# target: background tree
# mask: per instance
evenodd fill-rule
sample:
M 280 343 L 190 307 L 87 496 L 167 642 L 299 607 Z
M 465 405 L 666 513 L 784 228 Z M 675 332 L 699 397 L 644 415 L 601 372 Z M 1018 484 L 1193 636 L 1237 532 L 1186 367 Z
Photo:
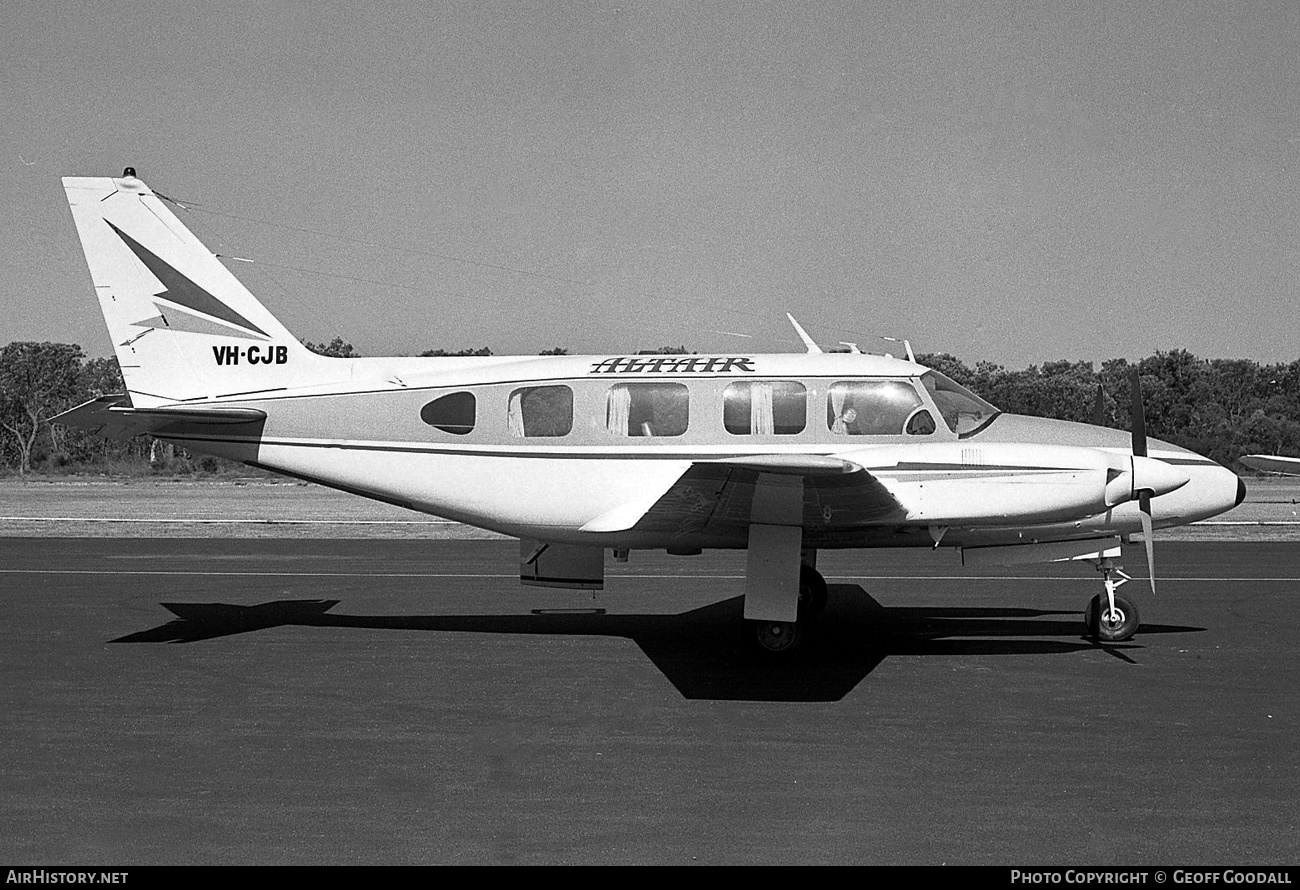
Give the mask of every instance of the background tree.
M 1201 359 L 1184 350 L 1157 353 L 1139 361 L 1149 435 L 1202 454 L 1231 468 L 1244 453 L 1265 453 L 1300 456 L 1300 361 L 1266 365 L 1243 359 Z M 0 467 L 16 469 L 24 474 L 36 467 L 94 468 L 114 472 L 134 472 L 136 467 L 149 467 L 151 437 L 141 436 L 127 442 L 111 441 L 50 422 L 51 418 L 69 407 L 98 396 L 126 391 L 115 358 L 84 359 L 80 347 L 71 344 L 15 342 L 0 350 Z M 1097 369 L 1087 361 L 1054 361 L 1015 371 L 987 361 L 970 366 L 949 353 L 919 355 L 917 360 L 982 395 L 1004 411 L 1091 423 L 1099 384 L 1102 390 L 1102 424 L 1126 431 L 1130 424 L 1129 360 L 1111 358 Z M 357 350 L 337 336 L 329 344 L 304 344 L 318 354 L 356 358 Z M 202 471 L 204 458 L 195 464 L 181 451 L 176 461 L 159 461 L 153 471 Z M 489 356 L 490 348 L 449 350 L 430 350 L 424 355 Z M 638 354 L 690 355 L 685 345 L 643 351 Z M 558 346 L 541 354 L 568 354 Z
M 129 461 L 142 459 L 149 453 L 150 443 L 149 437 L 143 435 L 127 441 L 109 439 L 94 435 L 87 431 L 58 424 L 49 424 L 52 456 L 58 462 L 65 465 L 103 465 L 110 461 Z M 78 396 L 74 401 L 78 404 L 100 396 L 125 393 L 125 385 L 117 359 L 111 356 L 89 359 L 84 362 L 78 380 Z
M 486 347 L 482 347 L 477 349 L 464 349 L 454 352 L 450 352 L 443 349 L 439 349 L 431 350 L 420 353 L 420 357 L 458 357 L 481 356 L 490 356 L 493 354 L 490 348 Z
M 949 353 L 924 353 L 915 356 L 918 363 L 941 373 L 963 386 L 971 388 L 975 385 L 974 371 Z
M 327 344 L 319 344 L 308 341 L 302 341 L 304 346 L 309 350 L 320 355 L 337 358 L 356 358 L 361 356 L 350 343 L 343 341 L 340 336 L 336 336 Z
M 24 475 L 30 470 L 37 439 L 49 418 L 71 407 L 81 393 L 79 386 L 83 355 L 80 347 L 72 344 L 23 342 L 14 342 L 0 349 L 0 425 L 12 438 L 18 454 L 18 471 Z

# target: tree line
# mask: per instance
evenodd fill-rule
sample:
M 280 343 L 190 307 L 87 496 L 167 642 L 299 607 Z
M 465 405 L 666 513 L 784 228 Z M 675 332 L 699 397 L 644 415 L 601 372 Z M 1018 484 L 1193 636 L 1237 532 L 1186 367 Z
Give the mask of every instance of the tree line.
M 218 458 L 193 456 L 144 436 L 125 442 L 110 441 L 51 422 L 54 416 L 91 398 L 125 391 L 115 357 L 87 358 L 77 344 L 14 342 L 0 349 L 0 472 L 24 474 L 29 472 L 66 473 L 215 472 L 231 466 Z M 1157 353 L 1139 361 L 1147 435 L 1190 449 L 1235 470 L 1238 457 L 1252 453 L 1300 455 L 1300 360 L 1285 364 L 1262 364 L 1246 359 L 1201 359 L 1184 350 Z M 1015 370 L 985 361 L 969 365 L 948 353 L 918 354 L 917 361 L 944 373 L 1005 411 L 1080 422 L 1097 422 L 1118 429 L 1130 429 L 1130 362 L 1112 358 L 1097 368 L 1088 361 L 1057 361 Z M 328 344 L 304 343 L 312 351 L 333 357 L 357 357 L 353 346 L 337 337 Z M 490 348 L 453 350 L 433 349 L 422 355 L 492 355 Z M 641 351 L 645 353 L 687 354 L 684 345 Z M 557 346 L 540 354 L 561 355 L 568 351 Z
M 1173 350 L 1141 359 L 1138 363 L 1147 435 L 1200 453 L 1231 469 L 1244 470 L 1236 463 L 1242 455 L 1255 453 L 1300 455 L 1300 359 L 1287 364 L 1261 364 L 1247 359 L 1201 359 L 1185 350 Z M 1118 429 L 1131 430 L 1130 363 L 1124 359 L 1109 359 L 1098 370 L 1088 361 L 1058 361 L 1014 371 L 986 361 L 969 366 L 949 354 L 917 355 L 918 362 L 939 370 L 1005 411 L 1065 420 L 1096 423 Z

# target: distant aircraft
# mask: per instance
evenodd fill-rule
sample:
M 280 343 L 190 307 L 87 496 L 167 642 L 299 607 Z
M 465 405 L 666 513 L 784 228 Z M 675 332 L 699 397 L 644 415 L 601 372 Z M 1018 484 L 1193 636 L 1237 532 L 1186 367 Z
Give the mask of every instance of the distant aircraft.
M 1272 455 L 1253 454 L 1240 457 L 1239 462 L 1249 468 L 1264 472 L 1286 475 L 1300 475 L 1300 458 L 1295 458 Z
M 747 549 L 743 614 L 762 653 L 793 651 L 826 603 L 826 583 L 815 567 L 822 548 L 956 547 L 966 565 L 1086 559 L 1100 571 L 1104 588 L 1084 611 L 1087 631 L 1100 641 L 1125 641 L 1138 629 L 1138 610 L 1115 590 L 1128 579 L 1117 563 L 1125 536 L 1144 531 L 1152 590 L 1151 532 L 1215 516 L 1242 502 L 1245 487 L 1232 472 L 1183 448 L 1145 438 L 1138 398 L 1133 434 L 1101 427 L 1007 414 L 938 372 L 910 361 L 856 352 L 825 353 L 799 328 L 807 354 L 524 356 L 335 359 L 312 354 L 206 249 L 129 167 L 120 178 L 64 178 L 63 183 L 128 392 L 87 402 L 59 417 L 61 422 L 117 438 L 147 433 L 185 447 L 519 538 L 523 584 L 594 589 L 603 587 L 606 550 L 618 561 L 643 548 L 690 556 L 708 549 Z

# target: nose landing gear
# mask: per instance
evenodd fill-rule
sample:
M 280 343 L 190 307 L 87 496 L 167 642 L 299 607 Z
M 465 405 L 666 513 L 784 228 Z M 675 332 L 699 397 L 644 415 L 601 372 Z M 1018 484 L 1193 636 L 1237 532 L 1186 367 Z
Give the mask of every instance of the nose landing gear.
M 1115 565 L 1111 557 L 1103 557 L 1097 564 L 1098 570 L 1102 572 L 1106 591 L 1104 596 L 1099 594 L 1090 601 L 1084 615 L 1084 624 L 1088 636 L 1100 642 L 1123 642 L 1133 637 L 1140 625 L 1138 610 L 1132 602 L 1116 594 L 1116 588 L 1132 579 Z

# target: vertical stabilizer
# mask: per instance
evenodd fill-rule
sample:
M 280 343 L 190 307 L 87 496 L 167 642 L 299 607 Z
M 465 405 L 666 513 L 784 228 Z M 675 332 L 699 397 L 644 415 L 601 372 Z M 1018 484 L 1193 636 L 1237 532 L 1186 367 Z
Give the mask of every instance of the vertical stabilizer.
M 63 182 L 100 305 L 134 406 L 140 408 L 175 402 L 262 393 L 311 383 L 325 360 L 305 349 L 128 167 L 122 178 L 63 178 Z

